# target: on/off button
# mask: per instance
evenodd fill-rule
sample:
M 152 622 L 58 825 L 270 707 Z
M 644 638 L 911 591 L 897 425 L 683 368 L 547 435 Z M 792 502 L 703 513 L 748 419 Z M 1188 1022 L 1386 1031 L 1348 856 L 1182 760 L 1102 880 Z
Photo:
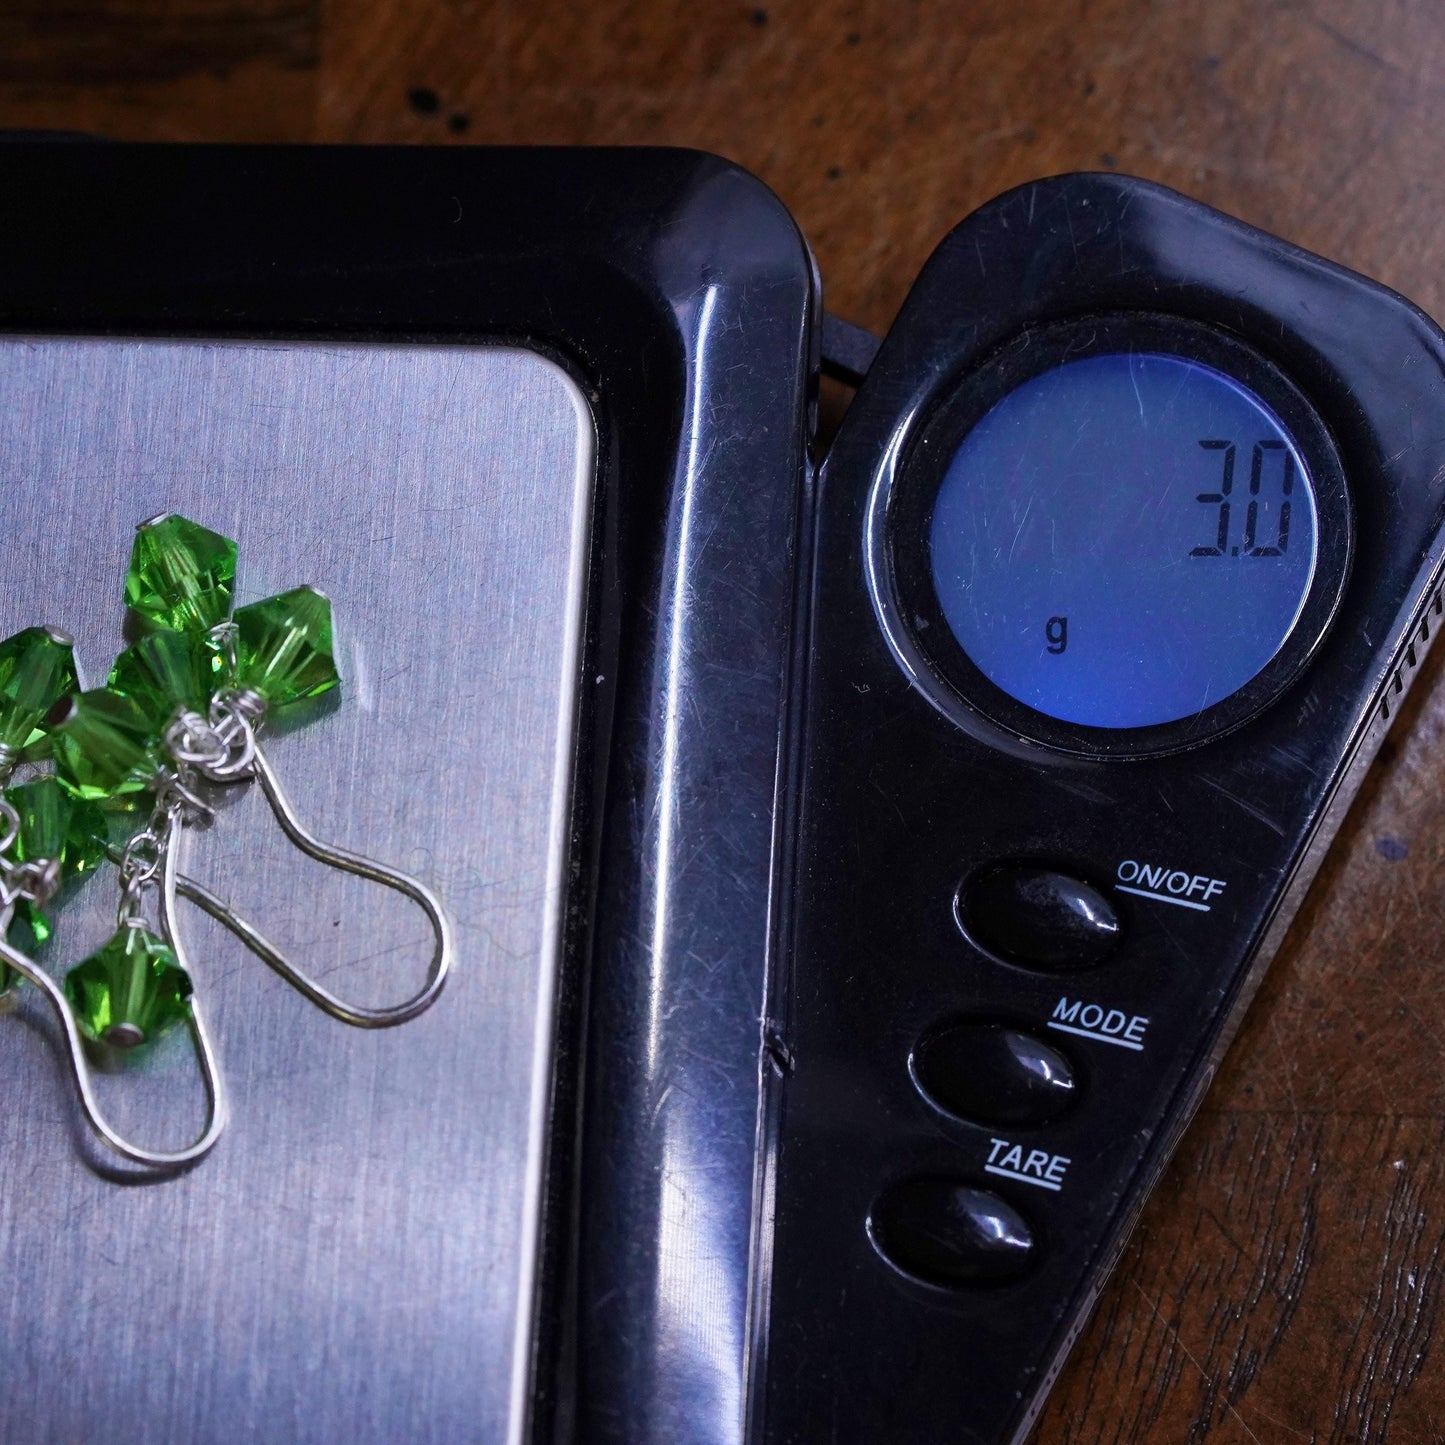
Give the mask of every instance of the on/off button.
M 957 919 L 965 934 L 986 951 L 1019 965 L 1049 971 L 1065 971 L 1093 966 L 1103 960 L 1119 942 L 1121 931 L 1117 913 L 1108 898 L 1098 889 L 1078 877 L 1038 864 L 1001 864 L 978 873 L 961 885 L 956 903 Z

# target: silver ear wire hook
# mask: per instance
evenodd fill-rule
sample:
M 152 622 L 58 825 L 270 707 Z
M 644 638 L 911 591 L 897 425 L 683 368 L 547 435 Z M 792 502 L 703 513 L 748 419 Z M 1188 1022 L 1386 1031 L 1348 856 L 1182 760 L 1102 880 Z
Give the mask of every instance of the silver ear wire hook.
M 301 822 L 275 771 L 255 737 L 253 719 L 242 709 L 229 714 L 233 726 L 221 751 L 213 750 L 199 719 L 183 719 L 176 729 L 185 728 L 190 745 L 184 751 L 171 742 L 172 755 L 217 784 L 230 785 L 256 778 L 272 812 L 291 843 L 308 856 L 325 865 L 395 890 L 415 903 L 427 917 L 435 941 L 423 988 L 400 1004 L 373 1009 L 347 1002 L 307 975 L 280 948 L 200 882 L 178 873 L 173 888 L 225 927 L 301 993 L 334 1019 L 355 1027 L 373 1029 L 393 1027 L 418 1016 L 435 1002 L 446 982 L 454 952 L 451 923 L 435 893 L 415 877 L 379 861 L 321 841 Z M 180 944 L 172 919 L 165 917 L 173 944 Z M 111 847 L 110 855 L 119 862 L 118 851 Z
M 96 1099 L 84 1043 L 67 998 L 49 974 L 9 943 L 5 935 L 14 906 L 14 899 L 0 911 L 0 959 L 44 993 L 59 1020 L 65 1037 L 71 1072 L 88 1125 L 105 1145 L 128 1162 L 161 1171 L 175 1171 L 199 1161 L 213 1148 L 226 1126 L 228 1111 L 220 1070 L 198 998 L 189 999 L 188 1022 L 207 1097 L 207 1121 L 201 1134 L 188 1147 L 173 1151 L 151 1150 L 127 1140 L 107 1122 Z M 171 926 L 176 889 L 178 848 L 174 839 L 165 852 L 158 906 L 160 924 L 181 966 L 189 971 L 182 941 Z
M 265 945 L 257 950 L 311 1000 L 340 1020 L 359 1027 L 376 1028 L 395 1026 L 421 1014 L 436 999 L 445 983 L 451 964 L 453 948 L 450 922 L 436 895 L 425 885 L 405 872 L 367 857 L 320 841 L 303 826 L 262 749 L 256 744 L 251 765 L 275 817 L 292 843 L 314 860 L 392 889 L 411 899 L 424 912 L 432 929 L 435 944 L 424 987 L 411 999 L 387 1009 L 370 1009 L 346 1004 L 287 963 L 261 935 L 255 934 L 252 946 Z
M 249 769 L 258 780 L 270 808 L 289 840 L 301 851 L 321 863 L 390 888 L 412 900 L 426 914 L 435 942 L 425 983 L 417 993 L 400 1004 L 385 1008 L 368 1008 L 346 1002 L 304 973 L 274 944 L 203 885 L 184 875 L 177 876 L 176 889 L 228 929 L 313 1003 L 337 1020 L 356 1027 L 374 1029 L 396 1026 L 418 1016 L 434 1002 L 446 982 L 454 952 L 450 922 L 436 895 L 423 883 L 400 870 L 317 839 L 299 819 L 264 751 L 252 740 Z

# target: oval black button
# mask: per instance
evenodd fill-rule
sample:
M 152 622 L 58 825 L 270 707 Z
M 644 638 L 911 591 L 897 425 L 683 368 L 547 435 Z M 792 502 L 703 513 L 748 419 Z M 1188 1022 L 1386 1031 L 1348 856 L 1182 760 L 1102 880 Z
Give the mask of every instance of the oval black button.
M 869 1237 L 886 1260 L 903 1272 L 925 1282 L 946 1287 L 1004 1279 L 1018 1274 L 1028 1265 L 1034 1246 L 1033 1233 L 1018 1212 L 995 1194 L 955 1180 L 922 1178 L 903 1181 L 887 1189 L 875 1203 L 868 1219 Z
M 1064 1053 L 1032 1035 L 1000 1023 L 975 1021 L 954 1024 L 926 1036 L 915 1048 L 911 1061 L 913 1077 L 920 1090 L 943 1110 L 960 1118 L 988 1125 L 1039 1124 L 1055 1118 L 1069 1107 L 1077 1093 L 1073 1069 Z
M 966 882 L 958 898 L 958 919 L 967 934 L 987 950 L 1015 963 L 1046 970 L 1069 970 L 1098 964 L 1112 949 L 1120 937 L 1120 922 L 1111 904 L 1101 892 L 1078 878 L 1036 864 L 997 866 Z

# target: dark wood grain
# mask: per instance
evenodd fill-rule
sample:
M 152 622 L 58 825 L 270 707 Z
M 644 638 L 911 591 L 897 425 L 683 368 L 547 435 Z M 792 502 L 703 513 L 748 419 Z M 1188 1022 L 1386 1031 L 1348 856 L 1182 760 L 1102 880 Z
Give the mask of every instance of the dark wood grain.
M 83 131 L 119 139 L 156 140 L 288 141 L 312 138 L 321 25 L 320 0 L 0 0 L 0 128 L 34 128 Z
M 198 72 L 228 74 L 242 65 L 263 61 L 294 69 L 313 69 L 317 61 L 318 0 L 174 0 L 162 5 L 117 3 L 113 0 L 10 0 L 0 12 L 0 81 L 91 83 L 171 80 Z
M 137 138 L 696 145 L 731 156 L 769 181 L 796 215 L 817 252 L 833 310 L 882 330 L 933 244 L 966 211 L 1008 186 L 1052 171 L 1115 167 L 1167 183 L 1396 287 L 1436 315 L 1445 315 L 1445 13 L 1438 0 L 893 0 L 742 5 L 653 0 L 579 6 L 555 0 L 184 0 L 184 4 L 14 1 L 0 10 L 0 125 L 51 126 Z M 1445 941 L 1445 684 L 1438 659 L 1421 682 L 1394 743 L 1376 767 L 1219 1077 L 1133 1239 L 1040 1424 L 1038 1440 L 1052 1442 L 1445 1441 Z

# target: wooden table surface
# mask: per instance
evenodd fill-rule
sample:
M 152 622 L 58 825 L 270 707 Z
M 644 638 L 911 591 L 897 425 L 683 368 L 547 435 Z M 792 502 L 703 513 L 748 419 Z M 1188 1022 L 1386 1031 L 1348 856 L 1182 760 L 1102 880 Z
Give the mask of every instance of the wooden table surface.
M 550 0 L 4 0 L 0 5 L 0 126 L 77 129 L 131 139 L 691 145 L 726 154 L 764 178 L 792 210 L 815 249 L 832 311 L 885 330 L 919 265 L 952 223 L 1001 190 L 1032 177 L 1084 168 L 1117 169 L 1161 181 L 1384 282 L 1445 318 L 1445 5 L 1439 0 L 796 0 L 765 5 L 655 0 L 575 6 Z M 1445 682 L 1438 653 L 1371 776 L 1230 1055 L 1063 1375 L 1036 1435 L 1039 1442 L 1445 1441 L 1445 1148 L 1445 950 L 1440 875 L 1445 846 Z

